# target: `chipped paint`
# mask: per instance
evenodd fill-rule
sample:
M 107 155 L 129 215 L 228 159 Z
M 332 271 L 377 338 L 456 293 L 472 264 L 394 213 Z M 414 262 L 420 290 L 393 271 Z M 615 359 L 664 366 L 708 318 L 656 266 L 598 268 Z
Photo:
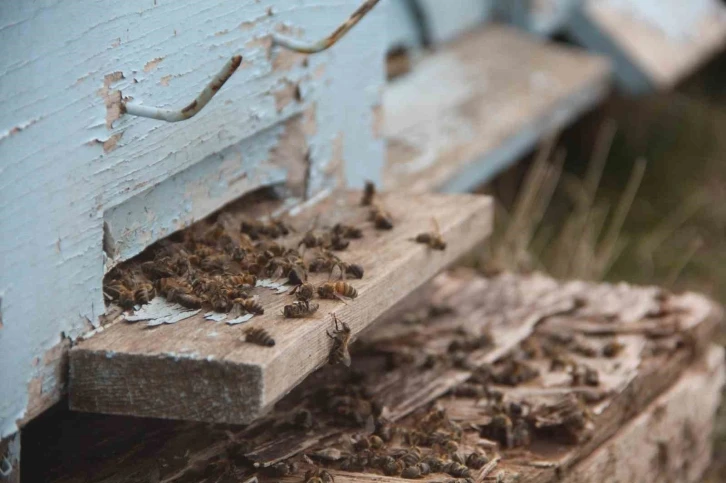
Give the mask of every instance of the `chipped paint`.
M 124 319 L 128 322 L 132 323 L 142 321 L 146 321 L 148 327 L 153 327 L 165 324 L 173 324 L 191 317 L 199 313 L 200 309 L 190 310 L 185 308 L 177 304 L 169 303 L 162 297 L 156 297 L 147 304 L 130 314 L 124 315 Z
M 372 106 L 380 103 L 378 90 L 383 83 L 383 10 L 377 8 L 333 48 L 283 71 L 273 70 L 270 32 L 281 23 L 305 30 L 305 37 L 318 38 L 334 30 L 359 4 L 359 0 L 318 0 L 313 4 L 280 0 L 272 17 L 265 14 L 272 1 L 213 0 L 213 5 L 167 3 L 134 5 L 103 0 L 73 0 L 52 6 L 39 2 L 18 2 L 3 10 L 0 42 L 6 55 L 0 56 L 1 129 L 7 130 L 37 119 L 33 125 L 3 138 L 0 147 L 5 164 L 0 167 L 0 203 L 13 207 L 0 213 L 0 224 L 8 235 L 0 240 L 0 287 L 3 325 L 0 338 L 0 367 L 11 367 L 0 386 L 0 433 L 5 435 L 61 398 L 64 380 L 46 375 L 63 367 L 58 359 L 46 369 L 31 363 L 59 344 L 59 333 L 68 334 L 61 346 L 87 332 L 89 319 L 97 327 L 105 306 L 100 285 L 104 271 L 103 225 L 106 220 L 117 251 L 108 264 L 141 251 L 147 244 L 204 216 L 256 186 L 286 182 L 286 172 L 270 160 L 270 150 L 281 142 L 285 121 L 300 114 L 310 161 L 310 180 L 305 185 L 309 198 L 325 192 L 332 183 L 324 172 L 333 155 L 333 140 L 339 131 L 344 132 L 343 159 L 366 169 L 348 180 L 354 184 L 376 177 L 383 159 L 383 141 L 372 139 Z M 210 72 L 237 53 L 245 55 L 245 69 L 240 68 L 204 111 L 188 122 L 171 124 L 121 114 L 121 101 L 174 108 L 185 93 L 198 93 L 209 81 Z M 272 91 L 283 79 L 300 84 L 303 98 L 278 113 Z M 112 151 L 104 152 L 102 145 L 85 145 L 92 139 L 106 140 L 122 132 L 123 136 Z M 144 73 L 144 65 L 156 57 L 164 60 L 156 68 Z M 35 38 L 32 57 L 27 55 L 26 39 Z M 39 393 L 28 394 L 29 383 L 40 378 L 33 388 L 45 388 Z M 167 74 L 175 77 L 167 88 L 159 84 Z M 322 71 L 329 85 L 310 75 Z M 226 29 L 229 33 L 217 38 L 212 33 Z
M 160 78 L 159 84 L 163 86 L 169 86 L 169 83 L 171 79 L 173 76 L 171 75 L 167 75 Z
M 157 68 L 160 63 L 164 60 L 164 57 L 157 57 L 146 63 L 143 68 L 144 72 L 148 73 L 152 71 Z
M 288 105 L 294 101 L 300 102 L 299 85 L 298 83 L 292 82 L 287 79 L 283 79 L 281 83 L 282 85 L 272 92 L 275 99 L 275 105 L 278 113 L 282 112 Z

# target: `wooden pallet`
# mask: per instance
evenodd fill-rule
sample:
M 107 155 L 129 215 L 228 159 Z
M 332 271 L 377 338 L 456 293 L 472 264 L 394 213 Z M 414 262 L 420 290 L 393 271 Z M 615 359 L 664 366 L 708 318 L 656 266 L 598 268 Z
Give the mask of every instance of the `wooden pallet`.
M 283 305 L 291 303 L 295 297 L 265 288 L 255 289 L 266 312 L 239 326 L 205 320 L 204 312 L 172 325 L 164 325 L 151 329 L 144 323 L 116 322 L 74 348 L 70 355 L 70 407 L 74 410 L 115 414 L 242 424 L 251 422 L 315 370 L 326 362 L 332 346 L 326 331 L 333 329 L 332 313 L 350 326 L 354 337 L 387 309 L 487 237 L 491 229 L 492 207 L 490 198 L 467 195 L 436 195 L 414 196 L 390 194 L 380 196 L 382 203 L 392 214 L 395 226 L 391 231 L 376 230 L 366 220 L 370 209 L 359 205 L 360 193 L 351 193 L 341 196 L 332 196 L 292 218 L 290 222 L 306 231 L 319 216 L 318 226 L 343 222 L 365 225 L 363 240 L 354 240 L 341 257 L 347 262 L 361 264 L 365 270 L 364 279 L 349 281 L 357 289 L 358 297 L 348 302 L 315 299 L 321 306 L 314 316 L 304 319 L 285 319 L 281 314 Z M 433 250 L 412 240 L 419 233 L 432 230 L 432 219 L 436 219 L 448 245 L 444 251 Z M 253 326 L 265 328 L 276 340 L 275 347 L 260 347 L 243 341 L 245 328 Z M 317 284 L 328 280 L 328 275 L 316 274 L 311 281 Z M 225 216 L 242 216 L 243 210 L 226 212 Z M 290 236 L 294 245 L 302 237 L 301 233 Z
M 598 103 L 607 94 L 610 70 L 607 60 L 577 50 L 541 41 L 510 27 L 492 25 L 469 34 L 423 58 L 408 75 L 392 82 L 384 90 L 385 134 L 388 141 L 387 161 L 382 178 L 387 189 L 420 192 L 440 190 L 452 192 L 469 190 L 490 178 L 533 148 L 541 138 L 561 128 Z
M 165 483 L 193 481 L 243 481 L 256 475 L 260 481 L 300 481 L 308 466 L 299 455 L 324 455 L 333 459 L 353 450 L 349 444 L 367 431 L 368 419 L 359 426 L 325 409 L 328 400 L 317 397 L 325 387 L 365 386 L 365 399 L 382 405 L 383 415 L 400 428 L 414 428 L 433 401 L 465 430 L 458 444 L 461 451 L 485 450 L 491 462 L 474 476 L 476 481 L 515 478 L 521 482 L 605 482 L 617 476 L 623 481 L 696 481 L 709 462 L 712 421 L 725 379 L 723 350 L 708 346 L 722 314 L 718 306 L 695 294 L 672 295 L 653 288 L 575 282 L 560 283 L 542 276 L 517 277 L 506 274 L 488 280 L 469 273 L 441 276 L 406 302 L 416 310 L 454 306 L 457 313 L 424 318 L 422 323 L 396 309 L 360 337 L 352 372 L 335 365 L 315 373 L 277 404 L 273 413 L 246 428 L 92 415 L 57 415 L 55 422 L 40 421 L 25 433 L 27 462 L 37 480 L 68 483 L 82 481 L 110 483 L 148 478 Z M 541 372 L 534 380 L 513 386 L 490 384 L 488 390 L 500 390 L 505 402 L 525 400 L 536 406 L 538 399 L 582 394 L 591 413 L 587 430 L 570 439 L 535 434 L 532 444 L 509 449 L 496 437 L 481 438 L 491 419 L 491 402 L 486 396 L 471 398 L 456 388 L 483 364 L 495 368 L 562 330 L 577 336 L 577 343 L 599 349 L 615 335 L 624 347 L 614 356 L 577 357 L 578 361 L 597 368 L 601 382 L 595 386 L 571 386 L 561 372 L 547 369 L 549 361 L 538 356 L 527 360 Z M 462 328 L 473 337 L 486 327 L 491 331 L 493 343 L 467 351 L 455 366 L 421 364 L 423 354 L 445 356 L 452 341 L 461 339 Z M 324 462 L 337 481 L 369 481 L 401 483 L 404 479 L 368 472 L 341 471 L 340 462 Z M 295 474 L 281 478 L 269 476 L 270 467 L 290 459 L 301 461 Z M 306 429 L 291 423 L 305 406 L 312 411 L 314 424 Z M 443 474 L 427 476 L 423 481 L 442 481 Z

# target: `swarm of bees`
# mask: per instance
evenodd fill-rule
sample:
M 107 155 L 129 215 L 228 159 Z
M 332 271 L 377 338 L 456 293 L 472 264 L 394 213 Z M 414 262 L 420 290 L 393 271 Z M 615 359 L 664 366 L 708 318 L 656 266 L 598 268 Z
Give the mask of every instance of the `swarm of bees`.
M 284 220 L 272 217 L 265 221 L 246 217 L 240 221 L 222 215 L 215 223 L 200 223 L 189 228 L 171 240 L 159 242 L 143 255 L 141 260 L 134 260 L 113 269 L 107 277 L 104 289 L 105 298 L 128 310 L 149 302 L 159 294 L 171 302 L 192 309 L 204 308 L 237 316 L 248 314 L 259 315 L 264 313 L 264 309 L 253 290 L 260 278 L 284 279 L 295 288 L 290 292 L 296 299 L 283 307 L 281 314 L 287 318 L 303 318 L 312 316 L 320 306 L 312 299 L 316 297 L 345 301 L 357 297 L 357 291 L 346 279 L 362 279 L 365 271 L 360 264 L 346 262 L 334 252 L 347 249 L 351 241 L 363 238 L 363 230 L 356 225 L 340 222 L 327 229 L 312 228 L 298 237 L 297 244 L 287 238 L 295 237 L 297 231 Z M 246 334 L 245 340 L 270 347 L 273 338 L 259 329 Z M 329 279 L 335 276 L 341 280 L 313 284 L 308 282 L 308 274 L 317 272 L 328 273 Z

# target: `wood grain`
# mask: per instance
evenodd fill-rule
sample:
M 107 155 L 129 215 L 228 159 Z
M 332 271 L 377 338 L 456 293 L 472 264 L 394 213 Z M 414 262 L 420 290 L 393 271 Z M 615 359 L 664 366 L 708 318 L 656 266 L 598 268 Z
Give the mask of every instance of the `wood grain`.
M 388 141 L 387 160 L 383 177 L 386 188 L 423 192 L 441 189 L 449 191 L 470 189 L 498 172 L 534 147 L 540 138 L 565 126 L 578 115 L 596 105 L 605 95 L 609 81 L 609 68 L 607 60 L 577 50 L 539 41 L 509 27 L 490 25 L 439 49 L 416 64 L 410 74 L 389 84 L 384 92 L 385 134 Z
M 367 272 L 361 281 L 350 281 L 358 291 L 358 298 L 349 302 L 319 300 L 320 308 L 315 317 L 299 320 L 283 319 L 280 309 L 292 300 L 292 296 L 275 294 L 265 289 L 257 288 L 266 313 L 241 326 L 231 326 L 204 320 L 201 314 L 171 326 L 150 329 L 140 324 L 117 323 L 75 347 L 70 355 L 70 406 L 75 410 L 129 415 L 242 424 L 251 422 L 318 367 L 326 363 L 331 343 L 325 332 L 332 327 L 331 313 L 350 325 L 355 336 L 387 309 L 486 237 L 490 233 L 492 212 L 490 198 L 466 195 L 408 196 L 393 194 L 383 196 L 382 201 L 392 214 L 396 227 L 390 231 L 376 231 L 366 221 L 368 209 L 358 206 L 358 193 L 343 196 L 333 196 L 292 219 L 297 226 L 307 226 L 321 213 L 320 223 L 334 223 L 339 220 L 366 224 L 364 240 L 354 242 L 342 256 L 347 262 L 361 263 Z M 411 241 L 418 233 L 432 230 L 432 217 L 437 219 L 448 245 L 445 251 L 434 251 Z M 259 347 L 241 341 L 245 327 L 265 327 L 277 341 L 273 348 Z M 327 280 L 327 276 L 317 276 L 316 282 Z

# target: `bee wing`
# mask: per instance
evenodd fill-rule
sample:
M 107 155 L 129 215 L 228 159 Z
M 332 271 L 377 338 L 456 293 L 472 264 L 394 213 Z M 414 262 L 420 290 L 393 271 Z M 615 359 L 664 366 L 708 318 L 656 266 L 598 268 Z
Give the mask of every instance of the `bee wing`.
M 435 232 L 438 235 L 440 235 L 440 228 L 437 219 L 434 217 L 432 217 L 432 220 Z
M 345 304 L 347 305 L 347 301 L 346 298 L 336 293 L 334 293 L 335 297 L 337 298 Z
M 348 350 L 347 349 L 342 353 L 341 363 L 347 367 L 351 367 L 352 359 Z

